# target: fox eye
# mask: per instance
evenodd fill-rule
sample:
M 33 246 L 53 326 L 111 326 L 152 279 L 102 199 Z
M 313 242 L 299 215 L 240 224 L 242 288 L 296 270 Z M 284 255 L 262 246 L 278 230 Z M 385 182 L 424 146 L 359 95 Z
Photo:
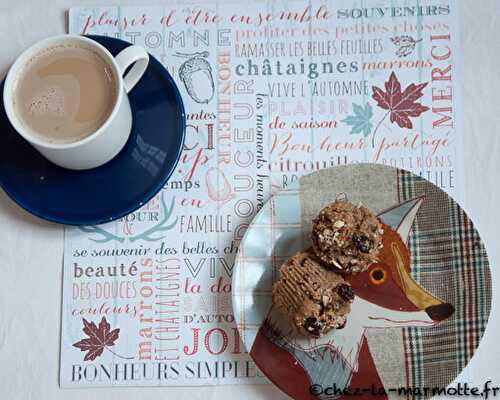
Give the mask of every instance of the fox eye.
M 370 282 L 375 285 L 380 285 L 384 283 L 387 279 L 387 273 L 385 269 L 381 267 L 375 267 L 370 271 L 369 276 Z

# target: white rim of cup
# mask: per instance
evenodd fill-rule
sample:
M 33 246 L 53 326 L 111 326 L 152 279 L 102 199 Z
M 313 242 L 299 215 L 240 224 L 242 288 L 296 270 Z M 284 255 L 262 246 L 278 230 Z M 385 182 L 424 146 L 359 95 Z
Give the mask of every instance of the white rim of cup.
M 3 94 L 3 101 L 7 116 L 10 122 L 18 133 L 29 142 L 38 146 L 49 149 L 68 149 L 80 146 L 93 140 L 102 134 L 109 122 L 116 114 L 121 103 L 123 95 L 123 78 L 113 55 L 103 46 L 97 42 L 84 36 L 64 34 L 50 37 L 37 42 L 21 53 L 10 68 L 6 76 Z M 98 50 L 112 68 L 117 84 L 117 92 L 113 109 L 106 119 L 97 130 L 82 139 L 68 143 L 54 143 L 41 140 L 39 138 L 28 133 L 26 128 L 21 123 L 15 112 L 13 105 L 12 92 L 18 75 L 22 68 L 29 59 L 44 49 L 63 41 L 78 41 L 83 42 Z

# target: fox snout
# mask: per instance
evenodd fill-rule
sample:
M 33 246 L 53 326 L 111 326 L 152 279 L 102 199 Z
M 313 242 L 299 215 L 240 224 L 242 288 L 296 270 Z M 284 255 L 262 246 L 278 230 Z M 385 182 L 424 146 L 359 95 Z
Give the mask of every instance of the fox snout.
M 386 327 L 397 326 L 433 325 L 450 317 L 454 311 L 454 307 L 450 304 L 433 295 L 414 280 L 410 273 L 410 253 L 398 232 L 384 224 L 383 245 L 379 257 L 379 262 L 372 264 L 368 270 L 360 274 L 351 277 L 350 282 L 357 296 L 362 299 L 369 321 L 368 326 L 381 326 Z

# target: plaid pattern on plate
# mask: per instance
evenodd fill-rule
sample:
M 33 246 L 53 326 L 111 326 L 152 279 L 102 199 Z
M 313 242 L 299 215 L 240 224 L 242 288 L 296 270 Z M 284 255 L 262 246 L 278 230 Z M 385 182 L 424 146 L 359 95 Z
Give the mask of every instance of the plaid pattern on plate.
M 443 191 L 427 181 L 407 171 L 398 170 L 398 193 L 401 202 L 425 194 L 426 200 L 419 211 L 409 241 L 409 247 L 411 252 L 412 274 L 419 283 L 435 295 L 454 305 L 455 311 L 452 317 L 431 329 L 421 328 L 405 328 L 403 332 L 407 367 L 407 382 L 402 383 L 412 387 L 445 387 L 454 379 L 466 365 L 473 355 L 485 330 L 491 306 L 491 278 L 488 260 L 485 248 L 476 229 L 461 207 Z
M 293 187 L 274 196 L 267 202 L 254 219 L 244 238 L 241 243 L 235 262 L 232 293 L 233 310 L 242 341 L 249 350 L 262 323 L 266 316 L 271 305 L 271 292 L 273 282 L 277 280 L 280 267 L 285 260 L 304 247 L 303 230 L 300 217 L 300 201 L 298 189 Z

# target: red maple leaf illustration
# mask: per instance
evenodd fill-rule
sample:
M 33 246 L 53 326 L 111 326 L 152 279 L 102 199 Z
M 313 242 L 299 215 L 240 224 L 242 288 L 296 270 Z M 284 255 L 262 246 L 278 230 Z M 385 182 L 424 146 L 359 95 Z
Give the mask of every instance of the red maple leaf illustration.
M 402 92 L 401 85 L 394 72 L 392 72 L 387 82 L 385 82 L 385 92 L 380 88 L 376 86 L 372 87 L 373 93 L 372 98 L 376 101 L 378 106 L 383 109 L 388 110 L 388 113 L 384 116 L 375 129 L 373 135 L 372 141 L 373 145 L 375 134 L 378 128 L 387 115 L 390 115 L 390 119 L 392 123 L 396 123 L 399 127 L 403 128 L 412 129 L 413 125 L 410 117 L 417 117 L 430 108 L 415 101 L 423 96 L 422 90 L 426 87 L 428 83 L 411 84 Z
M 87 352 L 84 358 L 84 361 L 90 361 L 94 360 L 102 354 L 105 348 L 106 349 L 121 358 L 125 358 L 118 355 L 109 349 L 109 347 L 114 345 L 119 336 L 120 329 L 115 329 L 110 331 L 110 326 L 105 317 L 103 317 L 98 327 L 94 322 L 90 322 L 83 318 L 83 331 L 88 337 L 73 344 L 74 347 L 78 348 L 82 351 Z

